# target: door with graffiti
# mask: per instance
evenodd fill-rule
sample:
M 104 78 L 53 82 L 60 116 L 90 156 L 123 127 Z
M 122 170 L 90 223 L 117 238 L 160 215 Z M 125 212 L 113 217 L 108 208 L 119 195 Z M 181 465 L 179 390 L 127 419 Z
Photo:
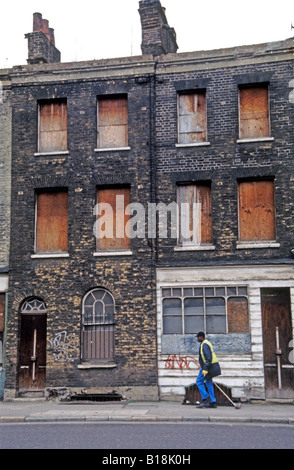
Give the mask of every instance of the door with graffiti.
M 20 343 L 19 366 L 19 392 L 30 391 L 39 391 L 44 389 L 46 385 L 46 314 L 31 315 L 23 314 L 21 316 L 21 332 Z
M 294 398 L 294 365 L 291 359 L 292 331 L 291 309 L 290 298 L 290 289 L 285 288 L 279 289 L 261 289 L 261 296 L 263 335 L 264 367 L 265 381 L 265 390 L 266 398 Z

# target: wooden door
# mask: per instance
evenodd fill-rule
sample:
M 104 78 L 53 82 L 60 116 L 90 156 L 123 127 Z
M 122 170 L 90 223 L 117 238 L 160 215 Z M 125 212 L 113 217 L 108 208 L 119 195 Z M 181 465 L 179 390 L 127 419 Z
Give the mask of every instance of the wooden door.
M 292 337 L 292 330 L 290 293 L 290 289 L 261 289 L 263 337 L 265 387 L 266 398 L 294 398 L 294 364 L 290 362 L 290 348 Z
M 46 315 L 21 315 L 21 334 L 20 349 L 19 372 L 19 391 L 39 390 L 44 389 L 46 385 Z

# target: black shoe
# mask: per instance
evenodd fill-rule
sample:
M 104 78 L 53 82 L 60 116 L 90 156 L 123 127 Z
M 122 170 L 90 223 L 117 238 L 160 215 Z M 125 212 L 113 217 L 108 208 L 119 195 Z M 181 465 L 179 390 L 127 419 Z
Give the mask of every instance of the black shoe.
M 209 404 L 209 408 L 217 408 L 217 403 L 215 402 L 213 402 Z
M 200 404 L 195 407 L 197 408 L 208 408 L 209 406 L 209 404 L 208 399 L 204 399 L 206 400 L 203 400 Z

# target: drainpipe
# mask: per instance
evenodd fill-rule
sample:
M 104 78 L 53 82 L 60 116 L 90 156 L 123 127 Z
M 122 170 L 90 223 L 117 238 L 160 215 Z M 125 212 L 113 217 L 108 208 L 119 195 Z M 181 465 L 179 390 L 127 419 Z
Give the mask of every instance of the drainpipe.
M 3 363 L 2 370 L 0 373 L 0 401 L 4 401 L 5 378 L 6 364 L 6 349 L 7 329 L 8 308 L 8 294 L 6 291 L 5 296 L 5 302 L 4 323 L 4 327 L 2 353 L 2 359 Z
M 154 69 L 153 73 L 151 77 L 150 94 L 150 176 L 151 198 L 151 203 L 157 203 L 157 166 L 156 143 L 156 92 L 157 68 L 158 62 L 156 58 L 154 61 Z M 156 264 L 157 262 L 157 221 L 156 218 L 154 222 L 155 224 L 155 238 L 149 240 L 150 245 L 152 250 L 152 262 Z
M 154 57 L 154 68 L 150 86 L 150 176 L 151 198 L 151 203 L 157 204 L 157 146 L 156 123 L 157 79 L 157 72 L 158 60 Z M 151 248 L 151 261 L 152 265 L 151 272 L 151 283 L 153 292 L 155 309 L 155 320 L 156 318 L 155 329 L 156 355 L 156 383 L 158 392 L 158 400 L 159 398 L 159 372 L 158 349 L 157 313 L 157 293 L 156 270 L 158 254 L 157 231 L 157 214 L 155 211 L 155 220 L 152 221 L 155 223 L 155 238 L 150 240 L 149 240 Z M 148 219 L 148 224 L 151 222 Z

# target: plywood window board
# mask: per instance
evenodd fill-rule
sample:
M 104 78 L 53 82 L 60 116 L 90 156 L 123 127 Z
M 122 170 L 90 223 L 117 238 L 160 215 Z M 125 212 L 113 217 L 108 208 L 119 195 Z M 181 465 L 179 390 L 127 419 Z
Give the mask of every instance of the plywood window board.
M 195 245 L 208 244 L 212 244 L 212 216 L 211 193 L 211 188 L 210 184 L 190 184 L 186 185 L 179 185 L 178 188 L 179 225 L 179 244 L 182 245 L 191 244 Z M 188 232 L 190 232 L 188 238 L 187 236 Z
M 38 151 L 41 153 L 46 153 L 62 151 L 67 151 L 67 105 L 66 100 L 47 100 L 49 101 L 39 103 L 39 146 Z
M 193 93 L 181 93 L 178 97 L 178 129 L 179 135 L 178 139 L 180 144 L 189 144 L 205 142 L 207 141 L 207 122 L 206 99 L 206 93 L 204 89 Z
M 98 99 L 98 143 L 97 141 L 98 148 L 121 148 L 128 146 L 128 103 L 127 96 L 120 95 L 100 97 Z
M 240 139 L 254 139 L 270 137 L 270 125 L 269 102 L 269 91 L 268 86 L 266 83 L 265 85 L 245 87 L 241 87 L 239 91 L 239 103 L 240 125 Z
M 110 186 L 112 187 L 100 188 L 97 191 L 97 201 L 99 206 L 96 238 L 97 236 L 97 251 L 118 251 L 129 250 L 131 246 L 130 234 L 127 229 L 127 223 L 131 217 L 126 214 L 126 208 L 130 203 L 130 187 L 120 186 Z
M 68 249 L 68 191 L 42 191 L 37 194 L 36 207 L 36 253 L 65 253 Z
M 276 239 L 275 218 L 275 205 L 274 182 L 273 180 L 262 180 L 258 181 L 245 181 L 239 183 L 239 238 L 241 242 L 266 241 L 272 241 Z

